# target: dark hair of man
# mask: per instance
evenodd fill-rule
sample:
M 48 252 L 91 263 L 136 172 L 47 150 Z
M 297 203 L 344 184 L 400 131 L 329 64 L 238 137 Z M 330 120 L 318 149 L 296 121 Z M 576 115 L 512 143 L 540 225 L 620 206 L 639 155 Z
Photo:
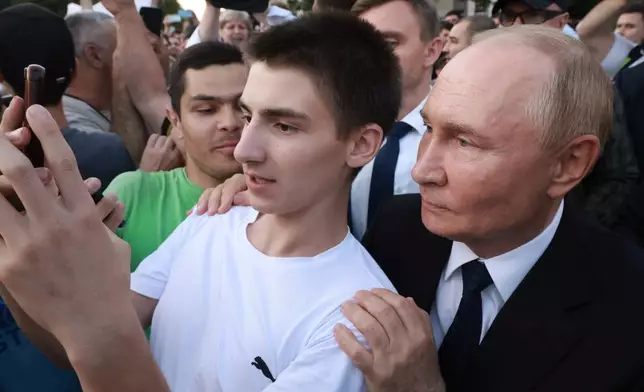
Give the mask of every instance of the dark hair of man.
M 356 0 L 317 0 L 316 3 L 317 11 L 350 11 Z
M 446 30 L 451 31 L 454 25 L 451 23 L 447 21 L 441 21 L 440 24 L 440 30 Z
M 401 102 L 401 72 L 398 61 L 391 48 L 379 32 L 369 23 L 344 12 L 311 13 L 291 22 L 274 27 L 266 32 L 251 39 L 247 52 L 248 59 L 252 62 L 265 62 L 269 67 L 280 68 L 291 68 L 306 72 L 319 87 L 321 94 L 333 112 L 339 137 L 344 140 L 355 129 L 373 123 L 379 125 L 385 133 L 392 127 L 397 116 Z M 285 88 L 297 88 L 294 86 L 285 86 Z
M 437 9 L 432 0 L 405 0 L 411 5 L 416 12 L 419 18 L 421 29 L 421 38 L 424 42 L 428 42 L 438 36 L 440 27 Z M 372 9 L 397 0 L 357 0 L 351 10 L 352 13 L 356 15 L 360 15 Z
M 177 114 L 180 115 L 180 101 L 185 91 L 185 74 L 189 69 L 197 70 L 201 70 L 211 66 L 223 66 L 233 64 L 244 64 L 244 59 L 240 50 L 234 46 L 220 42 L 208 41 L 192 46 L 183 51 L 171 69 L 169 81 L 169 93 L 171 100 L 172 107 Z
M 469 22 L 467 28 L 470 35 L 472 37 L 477 34 L 485 31 L 497 28 L 497 27 L 493 19 L 487 16 L 483 15 L 477 15 L 471 16 L 466 18 L 465 21 Z
M 445 14 L 445 17 L 453 16 L 457 16 L 460 20 L 462 17 L 463 12 L 458 10 L 451 10 Z
M 644 20 L 644 3 L 633 3 L 626 6 L 620 14 L 639 13 L 641 18 Z

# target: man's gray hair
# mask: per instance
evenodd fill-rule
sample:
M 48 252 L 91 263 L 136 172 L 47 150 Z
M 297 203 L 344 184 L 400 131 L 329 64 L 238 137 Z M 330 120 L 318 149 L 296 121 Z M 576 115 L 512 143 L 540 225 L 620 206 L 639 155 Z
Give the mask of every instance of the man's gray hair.
M 609 78 L 584 44 L 554 28 L 539 26 L 522 25 L 491 30 L 478 34 L 474 38 L 475 45 L 480 42 L 484 44 L 493 41 L 497 45 L 505 47 L 520 46 L 528 50 L 532 49 L 549 58 L 554 63 L 549 77 L 533 95 L 526 107 L 526 115 L 541 132 L 540 139 L 542 146 L 550 148 L 558 148 L 581 136 L 595 136 L 603 147 L 610 136 L 612 126 L 613 108 L 612 103 L 613 89 Z
M 92 44 L 103 47 L 105 46 L 105 40 L 110 32 L 110 26 L 113 22 L 113 17 L 105 13 L 90 11 L 83 11 L 69 15 L 64 19 L 72 35 L 74 43 L 76 56 L 78 58 L 83 56 L 84 49 L 88 44 Z
M 249 30 L 252 30 L 252 21 L 249 14 L 245 11 L 233 10 L 225 10 L 221 12 L 219 20 L 220 28 L 224 28 L 225 24 L 231 21 L 241 21 L 245 22 L 248 26 Z

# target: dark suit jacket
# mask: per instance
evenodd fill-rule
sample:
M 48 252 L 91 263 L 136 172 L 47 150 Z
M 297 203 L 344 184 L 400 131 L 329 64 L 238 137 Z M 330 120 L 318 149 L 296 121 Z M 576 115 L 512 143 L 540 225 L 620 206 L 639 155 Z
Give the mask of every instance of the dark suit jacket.
M 566 205 L 560 225 L 550 245 L 501 310 L 483 340 L 466 380 L 465 389 L 447 388 L 448 392 L 597 392 L 644 391 L 644 251 L 630 242 L 584 220 Z M 364 245 L 388 276 L 401 295 L 413 297 L 418 305 L 429 313 L 434 300 L 440 276 L 449 259 L 452 241 L 431 234 L 422 224 L 420 198 L 418 194 L 395 196 L 384 206 L 364 240 Z

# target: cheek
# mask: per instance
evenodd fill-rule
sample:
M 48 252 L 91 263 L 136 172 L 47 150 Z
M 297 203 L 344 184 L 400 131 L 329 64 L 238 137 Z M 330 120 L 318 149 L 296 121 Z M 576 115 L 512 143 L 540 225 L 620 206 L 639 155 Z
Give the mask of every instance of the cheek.
M 501 200 L 514 193 L 516 179 L 525 176 L 519 166 L 509 165 L 505 157 L 491 154 L 473 154 L 469 157 L 464 153 L 460 154 L 456 153 L 446 157 L 445 164 L 449 195 L 455 210 L 466 210 L 473 211 L 493 209 L 497 207 L 503 207 Z

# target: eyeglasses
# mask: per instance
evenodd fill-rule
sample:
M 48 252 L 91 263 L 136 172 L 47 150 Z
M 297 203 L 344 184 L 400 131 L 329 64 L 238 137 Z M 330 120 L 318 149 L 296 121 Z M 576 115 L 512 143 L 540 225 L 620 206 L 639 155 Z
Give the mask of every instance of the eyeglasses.
M 564 11 L 544 10 L 529 10 L 517 13 L 509 10 L 503 10 L 500 14 L 500 22 L 503 26 L 508 27 L 514 24 L 515 21 L 518 17 L 522 24 L 541 24 L 547 21 L 565 13 Z

